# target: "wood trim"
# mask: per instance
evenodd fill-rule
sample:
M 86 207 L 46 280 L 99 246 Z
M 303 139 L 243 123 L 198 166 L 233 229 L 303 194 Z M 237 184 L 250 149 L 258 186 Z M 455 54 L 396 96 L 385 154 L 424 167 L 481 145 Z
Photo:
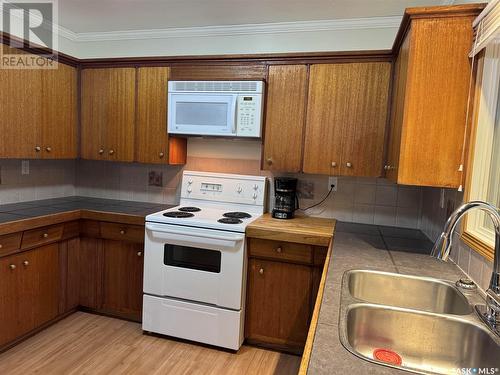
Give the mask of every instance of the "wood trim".
M 23 47 L 17 48 L 26 52 L 37 55 L 45 55 L 54 53 L 50 49 L 43 47 L 33 43 L 30 44 L 29 42 L 25 40 L 12 35 L 6 32 L 0 31 L 0 42 L 4 44 L 9 45 L 11 40 L 17 42 L 22 43 Z M 66 65 L 77 67 L 80 65 L 81 60 L 75 57 L 65 54 L 61 52 L 57 52 L 57 61 Z
M 320 283 L 312 316 L 306 342 L 304 349 L 302 358 L 299 370 L 299 375 L 306 375 L 308 370 L 309 363 L 311 355 L 316 331 L 318 323 L 319 315 L 323 298 L 327 275 L 329 267 L 332 252 L 333 244 L 333 238 L 330 242 L 324 265 Z
M 393 56 L 396 56 L 403 41 L 412 19 L 423 18 L 455 17 L 477 16 L 484 8 L 488 4 L 484 3 L 475 3 L 473 4 L 469 4 L 445 6 L 415 7 L 406 8 L 401 24 L 392 47 Z
M 462 230 L 461 236 L 461 240 L 468 246 L 482 256 L 491 262 L 493 262 L 493 257 L 494 249 L 468 232 Z

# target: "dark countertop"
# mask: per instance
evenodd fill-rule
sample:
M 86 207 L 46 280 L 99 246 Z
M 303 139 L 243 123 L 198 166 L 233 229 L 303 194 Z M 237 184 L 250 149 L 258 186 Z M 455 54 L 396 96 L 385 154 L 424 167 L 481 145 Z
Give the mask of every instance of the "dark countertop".
M 417 230 L 338 222 L 336 229 L 328 272 L 310 359 L 307 370 L 307 374 L 344 374 L 348 373 L 363 374 L 408 374 L 408 372 L 372 363 L 359 358 L 352 354 L 343 347 L 340 341 L 338 327 L 342 276 L 346 270 L 355 269 L 368 269 L 415 275 L 434 277 L 451 281 L 455 281 L 464 276 L 460 269 L 451 262 L 445 263 L 432 258 L 428 255 L 433 245 L 421 232 Z
M 9 204 L 0 205 L 0 234 L 4 234 L 13 231 L 24 230 L 30 227 L 34 227 L 83 218 L 95 219 L 99 221 L 99 215 L 107 215 L 114 220 L 118 221 L 123 220 L 130 224 L 143 224 L 145 216 L 174 206 L 170 205 L 153 203 L 74 196 L 70 197 L 57 198 Z

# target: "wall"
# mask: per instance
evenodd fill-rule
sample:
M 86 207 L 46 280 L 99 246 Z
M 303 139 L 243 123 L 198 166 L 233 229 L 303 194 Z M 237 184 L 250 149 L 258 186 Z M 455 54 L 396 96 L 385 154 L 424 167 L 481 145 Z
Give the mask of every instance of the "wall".
M 28 175 L 21 175 L 21 160 L 0 160 L 0 204 L 13 203 L 34 200 L 67 196 L 75 195 L 75 169 L 76 161 L 70 160 L 53 161 L 41 160 L 29 160 L 30 172 Z
M 423 195 L 422 214 L 420 224 L 420 229 L 434 242 L 442 232 L 447 219 L 454 209 L 458 207 L 463 201 L 463 194 L 453 189 L 424 188 L 422 193 Z M 493 264 L 473 250 L 460 240 L 459 232 L 461 227 L 458 225 L 453 240 L 454 245 L 450 255 L 451 260 L 455 263 L 473 280 L 484 290 L 487 289 L 491 275 Z M 442 209 L 440 205 L 441 201 L 445 204 Z M 444 199 L 440 199 L 443 194 Z

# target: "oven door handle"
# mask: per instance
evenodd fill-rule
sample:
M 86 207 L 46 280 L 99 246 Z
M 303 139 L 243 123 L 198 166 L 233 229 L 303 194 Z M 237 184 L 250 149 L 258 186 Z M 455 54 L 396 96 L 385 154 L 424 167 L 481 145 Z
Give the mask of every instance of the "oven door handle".
M 228 233 L 223 235 L 219 235 L 204 233 L 189 232 L 177 231 L 169 228 L 165 228 L 164 225 L 157 225 L 150 223 L 146 223 L 146 229 L 156 232 L 179 235 L 184 235 L 197 237 L 211 239 L 226 241 L 240 241 L 244 239 L 246 235 L 242 234 L 232 233 Z

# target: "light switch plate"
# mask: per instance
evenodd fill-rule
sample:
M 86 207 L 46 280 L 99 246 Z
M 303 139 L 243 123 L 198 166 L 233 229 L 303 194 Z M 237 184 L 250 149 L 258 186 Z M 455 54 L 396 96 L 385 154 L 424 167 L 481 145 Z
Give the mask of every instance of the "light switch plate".
M 21 163 L 21 174 L 24 175 L 29 175 L 30 173 L 30 171 L 29 160 L 22 160 Z
M 298 182 L 297 191 L 299 198 L 304 199 L 313 199 L 314 197 L 314 183 L 309 181 L 299 180 Z
M 163 185 L 163 172 L 151 171 L 149 173 L 148 185 L 151 186 L 155 186 L 162 187 Z

